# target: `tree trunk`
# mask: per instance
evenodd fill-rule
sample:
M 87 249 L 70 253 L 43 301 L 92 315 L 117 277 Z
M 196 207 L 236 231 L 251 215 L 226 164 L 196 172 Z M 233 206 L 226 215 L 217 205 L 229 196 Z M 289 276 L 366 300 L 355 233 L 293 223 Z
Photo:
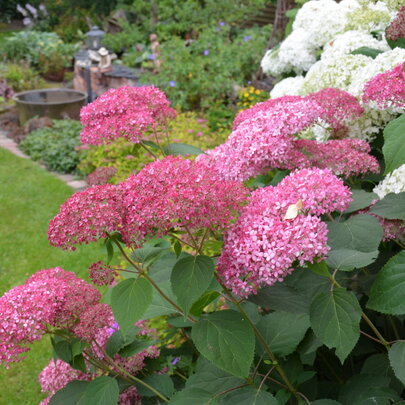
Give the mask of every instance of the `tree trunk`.
M 295 7 L 295 0 L 277 0 L 276 10 L 275 17 L 273 25 L 272 33 L 267 48 L 270 49 L 276 45 L 282 38 L 284 34 L 288 21 L 286 14 L 287 11 Z

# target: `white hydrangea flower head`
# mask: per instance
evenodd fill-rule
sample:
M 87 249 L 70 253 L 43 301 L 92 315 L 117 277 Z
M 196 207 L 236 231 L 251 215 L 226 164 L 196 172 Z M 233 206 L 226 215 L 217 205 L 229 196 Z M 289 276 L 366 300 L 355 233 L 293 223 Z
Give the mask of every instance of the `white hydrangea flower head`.
M 369 32 L 374 31 L 383 31 L 388 25 L 390 21 L 392 16 L 390 11 L 384 2 L 380 1 L 375 4 L 372 2 L 367 2 L 360 7 L 352 11 L 347 14 L 347 28 L 352 30 L 356 30 Z
M 280 48 L 278 47 L 267 51 L 261 61 L 261 66 L 264 73 L 274 76 L 278 76 L 285 72 L 291 71 L 293 66 L 286 64 L 280 60 L 279 55 Z
M 375 187 L 373 191 L 378 195 L 380 199 L 384 198 L 387 194 L 392 193 L 397 194 L 401 192 L 405 192 L 405 164 L 404 164 L 387 175 L 382 182 L 381 182 Z
M 336 2 L 332 0 L 316 0 L 306 2 L 298 12 L 293 24 L 293 30 L 301 29 L 305 31 L 310 39 L 311 44 L 314 49 L 318 48 L 330 41 L 340 32 L 344 32 L 347 24 L 347 16 L 348 10 L 346 7 L 342 7 Z
M 303 76 L 297 76 L 295 77 L 290 77 L 282 80 L 276 84 L 273 88 L 270 93 L 270 98 L 276 98 L 281 97 L 287 95 L 300 95 L 302 90 L 303 85 L 305 80 Z
M 279 58 L 281 63 L 285 66 L 291 66 L 295 73 L 300 74 L 305 71 L 306 71 L 315 63 L 317 58 L 316 53 L 316 47 L 313 47 L 311 43 L 311 34 L 301 28 L 297 28 L 281 43 L 279 51 Z
M 355 71 L 352 76 L 352 82 L 349 87 L 348 91 L 355 96 L 361 98 L 363 90 L 365 83 L 378 74 L 382 73 L 393 68 L 399 64 L 405 61 L 405 49 L 401 48 L 396 48 L 380 54 L 373 60 L 367 65 Z
M 337 55 L 337 57 L 318 61 L 310 68 L 305 78 L 302 90 L 303 94 L 306 94 L 318 91 L 324 88 L 332 87 L 347 91 L 352 83 L 353 77 L 356 73 L 357 70 L 364 68 L 369 65 L 372 60 L 371 58 L 364 55 L 350 55 Z
M 351 30 L 341 34 L 337 35 L 334 39 L 325 45 L 324 50 L 321 56 L 321 60 L 337 58 L 340 55 L 350 54 L 353 51 L 361 47 L 367 47 L 385 52 L 391 50 L 385 39 L 381 40 L 378 40 L 368 33 L 360 31 Z
M 385 3 L 390 11 L 398 11 L 401 7 L 405 5 L 405 0 L 385 0 Z
M 348 137 L 361 139 L 366 141 L 371 142 L 386 125 L 390 121 L 396 116 L 387 111 L 380 111 L 372 109 L 368 106 L 364 106 L 365 111 L 364 111 L 363 115 L 356 120 L 348 124 L 349 131 L 348 133 Z

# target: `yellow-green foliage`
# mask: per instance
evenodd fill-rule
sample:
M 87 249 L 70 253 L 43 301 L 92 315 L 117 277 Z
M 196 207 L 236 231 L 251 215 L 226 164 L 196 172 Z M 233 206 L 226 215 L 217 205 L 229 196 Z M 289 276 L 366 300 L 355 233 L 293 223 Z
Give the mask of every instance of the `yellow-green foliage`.
M 250 108 L 256 103 L 265 101 L 269 99 L 269 93 L 251 86 L 248 87 L 242 89 L 238 93 L 238 100 L 237 104 L 239 111 Z
M 78 167 L 81 172 L 85 175 L 92 173 L 96 168 L 104 166 L 109 167 L 115 167 L 117 171 L 110 181 L 112 183 L 117 183 L 123 181 L 131 174 L 138 171 L 148 163 L 153 160 L 144 149 L 139 145 L 135 145 L 123 139 L 120 139 L 108 145 L 96 146 L 92 146 L 82 152 L 82 157 L 81 162 Z M 171 122 L 168 137 L 170 143 L 178 142 L 190 144 L 204 150 L 212 148 L 224 142 L 229 133 L 224 131 L 215 133 L 211 132 L 206 120 L 198 117 L 196 113 L 190 112 L 178 114 L 177 118 Z M 165 134 L 161 134 L 163 139 Z

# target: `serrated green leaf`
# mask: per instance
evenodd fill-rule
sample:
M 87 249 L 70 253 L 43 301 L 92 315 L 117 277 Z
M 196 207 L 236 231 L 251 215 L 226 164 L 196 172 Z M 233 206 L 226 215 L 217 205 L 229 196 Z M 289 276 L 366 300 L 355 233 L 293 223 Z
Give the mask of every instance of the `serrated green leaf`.
M 405 220 L 405 192 L 400 193 L 396 194 L 391 193 L 387 195 L 373 206 L 370 211 L 371 212 L 380 216 L 387 219 L 398 219 Z
M 353 293 L 349 292 L 343 288 L 338 288 L 328 293 L 322 293 L 315 297 L 311 304 L 310 313 L 310 318 L 311 326 L 317 336 L 324 344 L 330 348 L 336 348 L 336 354 L 342 363 L 353 349 L 359 338 L 360 334 L 359 325 L 362 311 L 357 299 Z
M 311 402 L 311 405 L 343 405 L 339 402 L 331 399 L 321 399 Z
M 141 379 L 142 381 L 149 385 L 158 391 L 162 394 L 167 397 L 171 397 L 174 391 L 174 387 L 172 379 L 166 374 L 153 374 Z M 138 383 L 136 385 L 138 393 L 142 396 L 148 397 L 152 397 L 157 395 L 152 391 L 143 385 Z
M 124 332 L 120 330 L 115 331 L 110 337 L 106 345 L 106 351 L 109 356 L 113 357 L 120 349 L 129 344 L 135 339 L 138 332 L 139 328 L 133 325 L 129 329 Z
M 53 347 L 54 351 L 57 356 L 57 357 L 66 362 L 69 363 L 73 358 L 72 350 L 70 342 L 69 342 L 65 340 L 60 340 L 62 341 L 54 342 Z
M 198 388 L 187 388 L 178 392 L 168 403 L 168 405 L 207 405 L 212 397 L 212 394 L 202 389 Z
M 155 343 L 157 342 L 142 340 L 134 340 L 134 341 L 128 344 L 121 348 L 118 352 L 119 355 L 123 357 L 129 357 L 134 355 L 149 347 Z
M 107 263 L 108 265 L 111 261 L 114 255 L 114 247 L 112 241 L 111 243 L 111 239 L 108 238 L 107 240 L 106 238 L 105 245 L 107 253 Z
M 186 383 L 186 388 L 196 388 L 204 390 L 214 395 L 245 383 L 244 380 L 236 377 L 220 369 L 201 356 L 198 360 L 194 374 L 189 377 Z
M 107 376 L 97 377 L 97 378 L 93 380 L 87 385 L 83 400 L 84 405 L 116 405 L 118 401 L 119 393 L 119 388 L 116 379 Z
M 70 382 L 63 388 L 54 394 L 50 400 L 49 405 L 78 405 L 83 403 L 82 401 L 86 391 L 89 382 L 85 381 L 75 381 Z
M 219 404 L 222 405 L 279 405 L 275 397 L 270 393 L 265 391 L 252 389 L 253 388 L 243 388 L 238 390 L 233 391 L 227 394 L 222 398 L 220 399 Z
M 313 262 L 315 263 L 307 263 L 307 267 L 313 272 L 321 276 L 328 277 L 330 276 L 330 273 L 327 265 L 325 261 L 323 261 L 319 263 Z
M 394 120 L 390 121 L 388 125 L 384 128 L 384 141 L 383 152 L 385 163 L 385 174 L 389 173 L 401 166 L 405 163 L 405 114 L 402 114 L 400 117 Z
M 291 354 L 297 347 L 303 338 L 310 325 L 309 319 L 308 315 L 302 314 L 296 314 L 280 311 L 263 316 L 257 326 L 268 344 L 274 353 L 274 354 L 284 356 Z
M 360 190 L 355 189 L 351 190 L 352 194 L 352 198 L 353 200 L 351 204 L 349 206 L 344 212 L 346 214 L 352 213 L 370 206 L 372 202 L 372 201 L 377 200 L 379 199 L 378 195 L 372 192 L 367 192 L 364 190 Z
M 182 143 L 173 143 L 166 146 L 165 145 L 164 152 L 168 155 L 195 155 L 204 154 L 205 152 L 199 148 L 188 144 Z
M 388 354 L 391 366 L 393 370 L 396 377 L 405 385 L 405 342 L 401 341 L 402 342 L 396 342 L 389 350 Z
M 219 292 L 215 291 L 206 291 L 192 306 L 190 309 L 190 313 L 194 316 L 200 316 L 206 306 L 208 305 L 213 301 L 220 296 Z
M 383 236 L 383 230 L 377 219 L 371 215 L 363 214 L 353 216 L 344 222 L 336 222 L 328 223 L 328 245 L 332 248 L 326 261 L 329 266 L 336 269 L 347 271 L 366 266 L 372 263 L 378 255 L 378 247 Z
M 181 259 L 174 265 L 171 276 L 171 282 L 172 290 L 176 296 L 179 304 L 183 310 L 186 317 L 192 305 L 208 288 L 214 275 L 215 265 L 211 258 L 204 256 L 189 256 Z
M 368 357 L 365 361 L 361 370 L 361 374 L 368 374 L 376 376 L 389 376 L 391 372 L 388 356 L 386 353 L 378 353 Z
M 249 301 L 250 301 L 265 308 L 270 308 L 276 310 L 283 310 L 290 313 L 301 314 L 309 313 L 310 302 L 308 298 L 295 289 L 283 283 L 276 283 L 276 284 L 262 288 L 256 294 L 249 297 Z
M 254 333 L 249 323 L 238 312 L 231 310 L 216 312 L 207 315 L 202 318 L 193 326 L 191 334 L 192 339 L 198 351 L 205 357 L 220 368 L 238 377 L 245 378 L 248 376 L 250 367 L 253 359 L 255 340 Z
M 376 49 L 364 46 L 359 48 L 358 48 L 350 53 L 352 54 L 355 55 L 363 55 L 373 58 L 371 59 L 375 59 L 379 54 L 383 52 L 383 51 Z
M 69 362 L 72 368 L 83 372 L 84 373 L 88 372 L 87 371 L 87 368 L 85 360 L 83 355 L 81 354 L 74 356 L 71 362 Z
M 147 280 L 142 277 L 136 279 L 132 278 L 122 281 L 112 289 L 111 300 L 111 306 L 115 317 L 121 329 L 124 331 L 131 327 L 136 321 L 140 320 L 151 303 L 153 290 L 151 284 Z
M 368 308 L 387 314 L 400 315 L 405 314 L 405 251 L 402 251 L 390 259 L 379 272 L 371 288 L 370 294 L 370 298 L 367 304 Z
M 162 255 L 166 249 L 164 248 L 153 246 L 144 246 L 144 247 L 134 250 L 134 251 L 131 256 L 136 261 L 140 263 L 144 263 L 148 265 L 158 258 L 158 257 Z

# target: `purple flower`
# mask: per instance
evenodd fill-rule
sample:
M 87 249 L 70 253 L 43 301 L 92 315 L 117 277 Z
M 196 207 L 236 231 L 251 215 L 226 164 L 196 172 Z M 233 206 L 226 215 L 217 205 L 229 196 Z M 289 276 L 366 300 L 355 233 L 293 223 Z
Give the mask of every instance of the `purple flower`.
M 172 365 L 176 365 L 180 360 L 180 357 L 175 357 L 171 362 Z
M 204 50 L 203 54 L 206 56 L 209 55 L 209 50 L 205 49 L 207 50 Z
M 225 24 L 225 22 L 224 21 L 220 21 L 219 24 L 220 26 L 224 26 Z
M 149 60 L 153 61 L 154 59 L 155 61 L 155 55 L 153 54 L 149 54 Z
M 174 81 L 169 81 L 169 86 L 171 87 L 175 87 L 176 86 L 176 82 Z
M 220 32 L 220 27 L 216 27 L 216 31 L 219 32 Z
M 23 24 L 26 26 L 30 25 L 32 22 L 32 20 L 28 17 L 27 17 L 23 19 Z
M 245 42 L 247 42 L 251 40 L 252 38 L 252 36 L 250 35 L 246 36 L 243 37 L 245 38 L 243 38 Z

